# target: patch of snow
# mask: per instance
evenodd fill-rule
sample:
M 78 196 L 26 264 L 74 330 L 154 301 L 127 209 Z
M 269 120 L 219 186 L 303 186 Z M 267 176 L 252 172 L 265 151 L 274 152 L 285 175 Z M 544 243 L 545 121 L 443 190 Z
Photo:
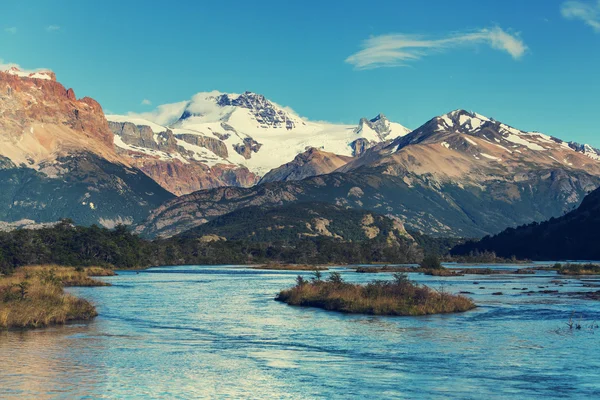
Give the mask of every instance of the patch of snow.
M 509 135 L 504 138 L 507 140 L 513 143 L 524 146 L 532 150 L 541 151 L 547 150 L 545 148 L 537 144 L 536 144 L 524 139 L 519 135 L 517 135 L 510 133 Z
M 480 153 L 481 155 L 482 156 L 489 159 L 497 161 L 502 161 L 502 159 L 501 158 L 486 154 L 487 153 Z
M 446 142 L 442 142 L 441 145 L 442 146 L 448 149 L 450 148 L 450 144 Z
M 475 146 L 479 146 L 478 145 L 476 142 L 465 136 L 466 137 L 464 137 L 466 141 Z

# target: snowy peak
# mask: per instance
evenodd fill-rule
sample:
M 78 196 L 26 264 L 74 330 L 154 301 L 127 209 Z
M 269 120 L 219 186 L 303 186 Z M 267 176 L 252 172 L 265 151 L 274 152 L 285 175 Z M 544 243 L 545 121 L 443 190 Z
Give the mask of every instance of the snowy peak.
M 56 77 L 55 73 L 49 70 L 28 71 L 24 71 L 14 66 L 13 66 L 8 69 L 1 72 L 5 72 L 11 75 L 28 78 L 37 79 L 49 80 L 56 81 Z
M 290 131 L 296 127 L 299 118 L 286 111 L 260 94 L 247 91 L 242 94 L 234 94 L 215 92 L 197 94 L 187 105 L 175 125 L 183 125 L 186 120 L 193 119 L 195 123 L 202 122 L 214 122 L 218 121 L 229 122 L 232 118 L 237 120 L 237 124 L 242 123 L 248 127 L 263 128 L 284 128 Z
M 399 124 L 390 122 L 385 115 L 380 113 L 375 117 L 373 119 L 361 118 L 358 126 L 355 131 L 358 134 L 366 137 L 375 136 L 380 142 L 392 138 L 404 136 L 410 132 L 411 130 Z
M 218 105 L 222 107 L 229 106 L 239 107 L 248 109 L 253 113 L 256 120 L 261 126 L 284 127 L 289 131 L 295 127 L 294 121 L 289 117 L 285 111 L 277 107 L 262 95 L 246 91 L 246 92 L 236 97 L 231 97 L 227 94 L 220 95 L 216 99 Z
M 568 146 L 577 152 L 581 153 L 590 158 L 594 160 L 600 161 L 600 150 L 597 149 L 587 144 L 581 144 L 574 142 L 570 142 L 569 141 Z
M 485 124 L 494 122 L 492 121 L 494 120 L 474 112 L 469 112 L 465 110 L 459 109 L 435 118 L 438 125 L 437 130 L 456 130 L 466 132 L 475 132 L 481 129 Z

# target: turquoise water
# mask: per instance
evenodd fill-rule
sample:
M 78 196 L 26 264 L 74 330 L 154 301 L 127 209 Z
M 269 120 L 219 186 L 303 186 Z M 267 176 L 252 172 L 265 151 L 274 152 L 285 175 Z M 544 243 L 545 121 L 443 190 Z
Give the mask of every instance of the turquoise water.
M 463 314 L 420 317 L 381 317 L 348 315 L 316 309 L 292 307 L 273 301 L 276 292 L 293 284 L 297 272 L 258 271 L 228 266 L 214 267 L 162 267 L 143 272 L 120 272 L 118 277 L 102 278 L 112 283 L 111 287 L 70 289 L 74 293 L 96 303 L 100 316 L 93 322 L 31 331 L 0 333 L 0 398 L 328 398 L 600 398 L 600 331 L 586 328 L 600 318 L 600 302 L 537 294 L 529 296 L 514 288 L 534 290 L 558 289 L 562 291 L 595 290 L 599 288 L 582 288 L 580 279 L 564 279 L 564 287 L 551 284 L 556 274 L 475 276 L 440 278 L 411 274 L 413 280 L 453 292 L 470 291 L 479 308 Z M 386 274 L 359 274 L 339 268 L 346 280 L 356 282 L 391 278 Z M 572 314 L 583 323 L 583 330 L 569 330 L 566 324 Z M 586 278 L 586 284 L 600 284 L 598 279 Z M 500 290 L 505 295 L 491 296 Z

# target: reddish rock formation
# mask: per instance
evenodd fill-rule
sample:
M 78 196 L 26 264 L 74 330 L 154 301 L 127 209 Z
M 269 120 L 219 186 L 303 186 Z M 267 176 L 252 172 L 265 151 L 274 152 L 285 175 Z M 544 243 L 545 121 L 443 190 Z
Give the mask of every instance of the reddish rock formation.
M 2 111 L 0 115 L 0 140 L 1 144 L 0 155 L 4 155 L 18 164 L 26 160 L 35 164 L 80 150 L 90 151 L 111 161 L 126 162 L 119 158 L 114 150 L 113 136 L 99 104 L 91 98 L 76 100 L 74 91 L 55 81 L 54 73 L 49 79 L 22 77 L 10 73 L 0 72 L 0 106 Z

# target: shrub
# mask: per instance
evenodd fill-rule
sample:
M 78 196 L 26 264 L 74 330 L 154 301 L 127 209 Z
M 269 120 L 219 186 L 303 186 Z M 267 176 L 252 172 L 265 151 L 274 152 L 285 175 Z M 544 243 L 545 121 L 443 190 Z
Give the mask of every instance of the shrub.
M 420 267 L 424 269 L 442 269 L 443 267 L 440 262 L 439 258 L 435 255 L 427 255 L 420 264 Z

